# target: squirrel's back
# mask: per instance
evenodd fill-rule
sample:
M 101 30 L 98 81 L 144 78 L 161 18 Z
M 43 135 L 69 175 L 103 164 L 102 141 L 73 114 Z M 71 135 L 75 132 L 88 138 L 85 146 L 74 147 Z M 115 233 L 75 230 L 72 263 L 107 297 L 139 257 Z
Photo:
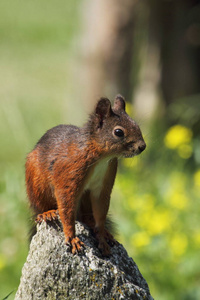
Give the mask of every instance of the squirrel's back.
M 26 183 L 28 196 L 32 207 L 37 214 L 52 209 L 57 209 L 57 204 L 55 194 L 55 173 L 61 173 L 64 168 L 66 172 L 76 173 L 76 169 L 75 164 L 79 164 L 81 161 L 81 157 L 84 151 L 83 150 L 86 146 L 88 136 L 83 133 L 83 129 L 73 125 L 59 125 L 48 130 L 40 139 L 33 150 L 28 154 L 26 162 Z M 56 170 L 61 169 L 61 172 Z M 87 153 L 85 158 L 86 160 Z M 56 175 L 57 178 L 59 175 Z
M 57 147 L 63 142 L 67 144 L 76 139 L 79 138 L 80 134 L 80 128 L 76 126 L 72 125 L 69 125 L 61 124 L 50 129 L 40 138 L 35 147 L 36 149 L 39 145 L 40 148 L 44 147 L 44 149 L 48 149 L 52 150 L 52 147 Z

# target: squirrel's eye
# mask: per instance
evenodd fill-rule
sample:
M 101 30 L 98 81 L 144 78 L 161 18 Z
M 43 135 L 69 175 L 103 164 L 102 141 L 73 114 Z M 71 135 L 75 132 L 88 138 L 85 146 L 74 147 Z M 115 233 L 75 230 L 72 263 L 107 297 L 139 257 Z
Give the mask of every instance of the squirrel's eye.
M 114 134 L 118 137 L 123 137 L 124 135 L 124 131 L 122 129 L 118 128 L 114 130 Z

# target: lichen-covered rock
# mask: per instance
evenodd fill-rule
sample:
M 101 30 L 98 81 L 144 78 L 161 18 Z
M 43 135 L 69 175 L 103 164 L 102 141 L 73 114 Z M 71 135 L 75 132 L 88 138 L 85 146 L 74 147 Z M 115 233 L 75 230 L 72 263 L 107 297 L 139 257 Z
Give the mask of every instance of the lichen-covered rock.
M 48 224 L 44 223 L 38 226 L 37 234 L 33 238 L 30 247 L 29 255 L 22 271 L 21 281 L 14 300 L 24 299 L 22 300 L 57 299 L 55 300 L 68 299 L 74 300 L 83 299 L 99 300 L 106 299 L 141 299 L 152 300 L 148 286 L 132 259 L 128 257 L 126 250 L 120 244 L 116 245 L 111 248 L 111 256 L 108 258 L 103 257 L 97 248 L 96 241 L 87 227 L 78 222 L 76 224 L 76 233 L 85 244 L 83 251 L 77 255 L 71 254 L 68 247 L 64 244 L 64 236 L 61 223 L 59 221 Z

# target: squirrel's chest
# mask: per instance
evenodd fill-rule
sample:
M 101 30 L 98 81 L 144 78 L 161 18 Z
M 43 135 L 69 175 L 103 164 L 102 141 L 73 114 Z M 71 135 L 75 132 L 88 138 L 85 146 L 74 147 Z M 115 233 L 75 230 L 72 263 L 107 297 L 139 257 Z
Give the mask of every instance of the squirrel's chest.
M 104 159 L 94 165 L 89 172 L 88 177 L 84 190 L 90 190 L 94 195 L 98 195 L 100 192 L 102 188 L 102 187 L 105 183 L 105 177 L 108 170 L 109 160 L 108 158 Z

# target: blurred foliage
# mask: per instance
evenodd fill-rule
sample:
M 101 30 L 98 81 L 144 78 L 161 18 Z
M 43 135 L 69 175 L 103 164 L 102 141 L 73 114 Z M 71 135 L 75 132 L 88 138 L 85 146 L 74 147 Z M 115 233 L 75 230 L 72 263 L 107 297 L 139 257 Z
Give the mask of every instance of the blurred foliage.
M 70 113 L 70 102 L 66 111 L 66 98 L 70 98 L 69 80 L 70 50 L 73 34 L 77 29 L 78 23 L 77 12 L 77 1 L 59 1 L 59 6 L 57 1 L 28 1 L 12 0 L 6 1 L 2 0 L 0 4 L 0 79 L 1 83 L 0 92 L 0 138 L 1 142 L 0 153 L 0 267 L 0 300 L 15 290 L 7 299 L 13 299 L 19 283 L 22 268 L 28 253 L 28 238 L 30 227 L 30 215 L 26 196 L 24 178 L 24 164 L 27 153 L 31 150 L 38 139 L 46 130 L 64 121 Z
M 146 135 L 147 148 L 141 156 L 132 160 L 123 160 L 117 179 L 116 189 L 112 201 L 116 223 L 119 227 L 120 239 L 138 265 L 149 285 L 153 296 L 157 299 L 200 299 L 200 264 L 199 260 L 200 238 L 200 226 L 199 219 L 200 209 L 199 205 L 200 185 L 200 167 L 198 157 L 194 154 L 199 151 L 199 145 L 191 128 L 182 123 L 175 124 L 168 128 L 159 122 L 153 125 L 151 129 L 151 138 Z
M 70 58 L 71 44 L 78 26 L 78 1 L 54 1 L 37 1 L 3 0 L 0 4 L 0 78 L 1 82 L 0 93 L 0 138 L 1 142 L 0 153 L 0 232 L 0 300 L 18 287 L 22 267 L 28 252 L 28 236 L 30 215 L 26 197 L 24 179 L 24 166 L 26 154 L 31 150 L 41 135 L 49 128 L 70 119 L 71 114 L 76 124 L 79 120 L 71 112 L 77 108 L 73 101 L 66 100 L 71 98 L 70 79 Z M 168 123 L 160 120 L 151 125 L 146 136 L 147 148 L 140 157 L 121 161 L 120 167 L 111 201 L 111 213 L 118 227 L 119 238 L 135 261 L 149 284 L 152 295 L 157 299 L 165 300 L 178 299 L 196 300 L 200 298 L 200 269 L 199 254 L 200 244 L 199 205 L 200 183 L 200 156 L 199 127 L 200 121 L 199 94 L 191 98 L 182 99 L 171 104 L 167 112 Z M 11 293 L 10 300 L 15 297 Z M 127 106 L 130 113 L 131 107 Z

